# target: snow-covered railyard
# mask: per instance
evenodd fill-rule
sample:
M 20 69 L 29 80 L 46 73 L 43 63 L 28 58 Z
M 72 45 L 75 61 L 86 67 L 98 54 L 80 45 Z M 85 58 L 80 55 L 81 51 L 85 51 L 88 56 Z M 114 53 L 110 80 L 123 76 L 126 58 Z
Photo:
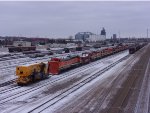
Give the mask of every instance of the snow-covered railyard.
M 149 48 L 145 47 L 139 51 L 134 55 L 129 55 L 128 51 L 121 52 L 116 54 L 91 63 L 74 69 L 68 71 L 56 76 L 52 76 L 51 78 L 41 81 L 31 85 L 22 87 L 18 86 L 14 82 L 0 87 L 0 113 L 22 113 L 33 112 L 38 113 L 36 112 L 50 113 L 54 112 L 55 113 L 66 113 L 79 112 L 84 113 L 111 112 L 118 113 L 114 111 L 120 110 L 129 112 L 128 111 L 131 106 L 127 106 L 133 103 L 132 98 L 130 98 L 129 94 L 134 97 L 134 92 L 129 93 L 130 89 L 125 84 L 128 79 L 129 85 L 132 86 L 132 85 L 136 86 L 136 83 L 130 84 L 130 80 L 132 82 L 129 75 L 131 70 L 140 60 Z M 14 64 L 9 65 L 9 63 L 5 65 L 0 63 L 1 66 L 6 66 L 7 69 L 3 68 L 1 69 L 1 73 L 5 73 L 1 76 L 7 76 L 6 78 L 10 80 L 13 78 L 14 80 L 14 70 L 16 65 L 21 64 L 25 62 L 29 63 L 28 59 L 23 60 L 16 60 L 18 62 Z M 139 98 L 138 105 L 134 102 L 136 108 L 133 112 L 138 113 L 137 110 L 141 107 L 140 102 L 141 98 L 145 98 L 144 94 L 140 93 L 141 96 L 135 96 Z M 147 91 L 147 96 L 145 100 L 148 100 L 149 90 L 148 88 L 144 89 L 142 89 Z M 120 96 L 122 93 L 122 89 L 124 89 L 126 95 Z M 148 83 L 147 79 L 144 79 L 145 83 Z M 40 61 L 46 60 L 41 58 Z M 142 87 L 145 86 L 143 81 Z M 128 102 L 127 99 L 132 100 Z M 32 62 L 39 61 L 36 60 Z M 15 62 L 14 58 L 13 62 Z M 119 108 L 119 109 L 114 108 Z
M 16 66 L 20 65 L 31 64 L 38 62 L 48 62 L 46 61 L 50 60 L 51 57 L 60 56 L 59 54 L 52 55 L 48 56 L 45 56 L 41 58 L 42 57 L 35 58 L 31 58 L 27 57 L 24 55 L 22 55 L 18 54 L 14 56 L 16 57 L 15 59 L 13 58 L 8 57 L 9 59 L 0 61 L 0 85 L 1 87 L 4 83 L 4 85 L 9 84 L 15 81 L 13 80 L 16 78 L 15 73 Z M 61 54 L 61 56 L 65 56 L 69 54 L 67 53 L 63 54 Z M 80 54 L 80 52 L 77 52 L 77 54 Z M 18 57 L 17 59 L 17 56 L 21 56 L 23 57 Z M 71 54 L 75 54 L 74 52 Z

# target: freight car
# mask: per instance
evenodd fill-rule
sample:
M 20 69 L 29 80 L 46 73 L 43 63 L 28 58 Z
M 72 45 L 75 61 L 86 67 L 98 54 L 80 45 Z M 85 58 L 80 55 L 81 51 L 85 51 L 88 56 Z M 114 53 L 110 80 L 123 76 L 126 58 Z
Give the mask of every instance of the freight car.
M 83 64 L 81 65 L 86 64 L 90 62 L 90 54 L 87 52 L 86 52 L 82 53 L 82 55 L 80 57 L 80 64 Z
M 28 55 L 29 54 L 40 53 L 42 53 L 38 50 L 34 51 L 24 51 L 21 53 Z
M 31 83 L 37 80 L 40 80 L 49 76 L 47 75 L 50 74 L 55 75 L 60 73 L 61 71 L 66 70 L 70 68 L 75 67 L 86 64 L 90 62 L 101 58 L 106 56 L 114 54 L 114 53 L 122 51 L 127 49 L 129 47 L 126 45 L 122 45 L 120 46 L 115 46 L 106 48 L 102 48 L 95 50 L 90 50 L 86 51 L 79 55 L 69 55 L 65 57 L 59 57 L 51 58 L 51 59 L 47 64 L 45 63 L 38 63 L 30 65 L 21 66 L 17 66 L 16 69 L 16 74 L 18 77 L 17 82 L 19 85 Z
M 80 57 L 78 55 L 70 56 L 70 55 L 64 58 L 52 58 L 51 61 L 48 62 L 49 68 L 49 73 L 52 74 L 58 74 L 63 70 L 70 68 L 74 66 L 76 66 L 80 64 Z
M 127 45 L 123 45 L 121 46 L 117 46 L 114 48 L 111 47 L 105 48 L 98 50 L 92 50 L 87 52 L 83 54 L 81 55 L 83 56 L 77 56 L 73 57 L 71 56 L 64 58 L 52 58 L 51 61 L 48 62 L 49 68 L 49 73 L 55 75 L 55 74 L 59 74 L 62 70 L 65 70 L 75 65 L 82 65 L 88 63 L 92 61 L 94 61 L 103 57 L 107 57 L 106 56 L 114 54 L 114 52 L 117 53 L 115 52 L 119 52 L 127 49 L 128 47 Z
M 140 44 L 136 44 L 132 45 L 129 49 L 129 54 L 133 54 L 137 51 L 142 48 L 146 45 L 148 44 L 146 43 L 142 43 Z
M 21 52 L 24 54 L 28 57 L 32 58 L 43 57 L 46 55 L 53 55 L 53 52 L 49 51 L 41 51 L 38 50 L 34 51 L 29 51 Z
M 136 46 L 133 46 L 129 48 L 129 54 L 134 54 L 137 50 L 136 51 Z
M 24 85 L 34 82 L 38 80 L 40 80 L 44 79 L 48 77 L 48 67 L 47 63 L 43 63 L 43 62 L 41 63 L 37 63 L 29 65 L 17 66 L 16 69 L 16 75 L 18 76 L 17 81 L 16 81 L 18 85 Z
M 32 46 L 28 47 L 10 47 L 8 48 L 9 52 L 17 52 L 30 51 L 35 51 L 36 49 L 36 47 L 35 46 Z

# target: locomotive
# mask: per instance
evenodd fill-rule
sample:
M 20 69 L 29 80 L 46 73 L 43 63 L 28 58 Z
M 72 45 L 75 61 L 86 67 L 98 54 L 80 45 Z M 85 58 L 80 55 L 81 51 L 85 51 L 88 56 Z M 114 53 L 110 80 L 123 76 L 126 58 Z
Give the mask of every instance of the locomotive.
M 62 71 L 68 69 L 72 67 L 76 67 L 80 65 L 86 64 L 90 62 L 90 58 L 89 53 L 85 52 L 86 53 L 82 53 L 82 55 L 68 55 L 67 57 L 63 58 L 58 58 L 60 57 L 56 58 L 52 58 L 48 63 L 49 67 L 49 74 L 56 75 L 58 74 Z
M 50 58 L 52 59 L 45 63 L 38 63 L 29 65 L 21 66 L 17 66 L 16 69 L 16 74 L 18 77 L 16 83 L 17 81 L 18 85 L 22 84 L 26 84 L 31 83 L 38 80 L 41 80 L 48 77 L 49 74 L 53 75 L 57 75 L 64 70 L 66 70 L 73 67 L 78 67 L 78 66 L 86 64 L 99 59 L 106 56 L 111 55 L 118 52 L 128 49 L 128 45 L 123 45 L 119 46 L 115 46 L 102 48 L 95 50 L 88 50 L 83 52 L 79 55 L 69 55 L 65 57 L 58 57 Z
M 16 69 L 16 75 L 18 76 L 17 81 L 16 81 L 18 85 L 24 85 L 34 82 L 38 80 L 42 80 L 43 79 L 48 78 L 48 67 L 47 63 L 46 63 L 40 62 L 42 63 L 37 63 L 33 64 L 29 65 L 31 64 L 21 66 L 17 66 Z

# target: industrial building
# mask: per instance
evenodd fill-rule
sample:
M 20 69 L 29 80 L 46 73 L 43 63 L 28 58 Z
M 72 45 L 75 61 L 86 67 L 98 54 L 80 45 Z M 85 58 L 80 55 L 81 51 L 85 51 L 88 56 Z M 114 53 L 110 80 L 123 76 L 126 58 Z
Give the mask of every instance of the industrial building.
M 17 47 L 20 46 L 26 47 L 31 46 L 31 42 L 23 41 L 14 41 L 13 44 L 13 46 Z
M 93 42 L 102 41 L 106 40 L 106 32 L 104 28 L 102 29 L 100 34 L 96 34 L 89 32 L 80 32 L 75 35 L 75 39 L 81 41 L 86 41 Z
M 80 32 L 76 34 L 75 37 L 76 40 L 85 41 L 90 37 L 90 35 L 94 34 L 90 32 Z
M 113 38 L 112 36 L 113 40 L 117 40 L 117 35 L 115 34 L 113 34 Z

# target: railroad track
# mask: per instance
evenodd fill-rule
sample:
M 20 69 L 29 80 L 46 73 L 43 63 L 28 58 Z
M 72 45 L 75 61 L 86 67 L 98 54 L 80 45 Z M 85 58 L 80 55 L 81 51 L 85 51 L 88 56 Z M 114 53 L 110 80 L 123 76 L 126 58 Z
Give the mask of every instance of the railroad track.
M 59 77 L 53 80 L 49 79 L 49 80 L 45 82 L 46 81 L 42 81 L 39 83 L 35 84 L 32 88 L 24 90 L 24 91 L 17 92 L 16 94 L 10 96 L 9 94 L 9 96 L 2 99 L 1 100 L 7 99 L 13 96 L 17 97 L 15 98 L 19 97 L 15 95 L 17 94 L 17 95 L 19 94 L 21 96 L 25 94 L 23 93 L 28 94 L 25 92 L 29 92 L 27 93 L 34 91 L 32 90 L 36 90 L 44 87 L 45 86 L 52 84 L 68 77 L 71 77 L 72 74 L 72 76 L 78 72 L 79 72 L 85 69 L 90 68 L 96 65 L 97 64 L 101 63 L 108 59 L 115 57 L 113 56 L 117 56 L 117 55 L 116 53 L 115 55 L 113 55 L 109 57 L 104 58 L 102 61 L 100 60 L 97 61 L 87 65 L 82 66 L 78 68 L 75 68 L 75 69 L 68 72 L 66 72 L 61 75 L 59 75 Z M 4 90 L 0 92 L 0 94 L 9 92 L 13 90 L 14 92 L 14 89 L 17 89 L 21 87 L 9 87 L 11 88 L 7 88 L 7 90 Z M 119 52 L 118 54 L 120 54 Z M 14 97 L 13 99 L 15 99 Z M 29 91 L 30 90 L 32 91 Z
M 128 56 L 126 56 L 122 58 L 116 62 L 113 63 L 107 67 L 103 69 L 97 73 L 88 77 L 80 82 L 80 83 L 77 84 L 64 91 L 60 94 L 57 95 L 53 97 L 50 98 L 52 99 L 47 100 L 46 98 L 47 101 L 31 110 L 30 112 L 31 112 L 35 111 L 35 113 L 37 109 L 42 108 L 44 108 L 42 107 L 46 105 L 44 104 L 48 105 L 46 108 L 44 107 L 45 110 L 48 106 L 49 107 L 53 105 L 64 98 L 68 95 L 74 92 L 84 85 L 91 81 L 99 76 L 103 73 L 105 72 L 119 63 L 124 60 L 128 58 L 129 54 Z M 52 100 L 53 102 L 50 104 L 50 103 Z M 48 98 L 50 97 L 45 97 Z M 21 111 L 21 106 L 20 109 Z
M 149 99 L 150 89 L 149 85 L 150 87 L 150 75 L 149 77 L 150 69 L 150 57 L 148 61 L 148 62 L 144 75 L 144 77 L 142 76 L 140 76 L 144 78 L 142 79 L 141 78 L 139 79 L 144 81 L 140 82 L 141 84 L 141 89 L 139 93 L 138 99 L 136 104 L 134 112 L 137 113 L 149 113 L 150 111 L 150 103 Z
M 114 98 L 118 98 L 113 102 L 112 102 L 110 107 L 108 107 L 108 110 L 101 113 L 120 113 L 122 110 L 123 105 L 125 102 L 130 93 L 132 88 L 139 77 L 139 76 L 136 75 L 139 73 L 140 73 L 141 69 L 139 68 L 136 69 L 134 69 L 130 72 L 130 76 L 128 76 L 126 80 L 122 85 L 122 87 L 115 96 Z M 143 59 L 147 59 L 145 58 L 143 57 Z M 141 64 L 144 62 L 139 63 Z M 106 96 L 105 97 L 106 99 Z
M 47 61 L 51 59 L 49 58 L 56 57 L 60 56 L 60 54 L 54 54 L 56 55 L 52 55 L 38 58 L 30 58 L 26 57 L 29 59 L 23 58 L 21 58 L 18 63 L 18 59 L 13 59 L 15 60 L 8 63 L 8 61 L 6 62 L 7 61 L 3 62 L 0 62 L 0 65 L 9 64 L 8 65 L 2 66 L 0 66 L 0 70 L 5 69 L 3 70 L 14 67 L 18 65 L 22 65 L 31 63 L 40 62 Z M 61 56 L 65 56 L 71 53 L 64 53 L 66 54 L 61 54 Z M 9 65 L 11 64 L 12 64 L 14 65 Z M 16 62 L 17 60 L 17 64 Z
M 9 60 L 7 62 L 5 61 L 0 61 L 0 64 L 1 66 L 2 65 L 1 67 L 0 65 L 0 71 L 1 70 L 4 69 L 8 68 L 6 69 L 13 67 L 17 65 L 23 65 L 30 62 L 34 61 L 37 62 L 38 61 L 39 63 L 39 60 L 44 60 L 42 59 L 49 60 L 50 60 L 51 57 L 54 57 L 65 56 L 69 54 L 80 54 L 85 51 L 80 51 L 82 52 L 74 52 L 70 53 L 58 54 L 47 56 L 46 56 L 39 58 L 33 58 L 25 59 L 27 58 L 22 58 L 19 60 L 19 63 L 15 63 L 17 62 L 16 61 L 18 62 L 18 60 L 19 59 L 14 59 L 12 62 L 12 59 L 10 63 L 9 61 L 9 64 L 8 62 Z M 4 65 L 2 64 L 7 64 L 8 63 L 8 64 L 8 66 L 3 66 Z M 9 65 L 11 64 L 15 64 L 16 65 Z
M 15 59 L 24 58 L 28 56 L 22 56 L 24 55 L 20 56 L 12 56 L 8 57 L 0 58 L 0 61 L 3 61 Z
M 10 74 L 11 73 L 13 73 L 14 72 L 15 68 L 16 65 L 12 65 L 14 66 L 11 66 L 11 69 L 9 66 L 10 69 L 5 69 L 1 69 L 0 73 L 4 75 L 2 76 L 8 76 L 13 74 Z M 0 87 L 5 86 L 5 84 L 8 85 L 8 83 L 13 83 L 12 80 L 8 80 L 10 81 L 7 81 L 3 83 L 0 84 Z M 45 62 L 50 58 L 46 58 L 44 59 L 38 59 L 38 62 Z M 37 60 L 32 60 L 32 62 L 30 62 L 31 64 L 37 62 Z M 25 63 L 19 63 L 19 65 L 22 65 L 28 63 L 26 60 Z M 7 70 L 8 73 L 9 71 L 9 74 L 5 72 L 7 71 L 5 70 Z M 5 74 L 3 74 L 4 72 Z M 12 72 L 12 71 L 13 71 L 13 72 Z
M 126 56 L 115 62 L 111 64 L 107 67 L 106 67 L 100 71 L 90 76 L 78 83 L 79 84 L 74 85 L 61 93 L 49 99 L 43 103 L 39 105 L 33 109 L 29 111 L 29 113 L 34 112 L 32 113 L 36 112 L 35 113 L 44 111 L 44 110 L 60 101 L 66 97 L 70 94 L 76 91 L 80 88 L 82 87 L 93 80 L 98 77 L 102 74 L 110 69 L 116 65 L 129 57 L 129 55 Z
M 45 60 L 43 59 L 47 60 L 52 57 L 51 56 L 43 58 L 31 59 L 33 58 L 25 59 L 24 57 L 24 60 L 20 59 L 18 63 L 14 63 L 18 60 L 16 60 L 13 62 L 11 62 L 15 64 L 11 65 L 7 64 L 9 65 L 7 66 L 0 67 L 0 69 L 6 69 L 14 67 L 18 65 L 22 65 L 26 64 L 30 62 L 32 63 L 33 62 L 37 62 L 38 61 L 39 63 L 39 60 Z
M 0 72 L 2 76 L 12 76 L 10 75 L 14 74 L 15 70 L 15 67 L 18 65 L 23 65 L 29 63 L 42 62 L 48 61 L 49 58 L 51 58 L 51 56 L 49 56 L 45 58 L 31 59 L 27 59 L 26 61 L 26 59 L 22 61 L 20 61 L 16 63 L 16 60 L 13 62 L 6 63 L 10 66 L 1 66 L 0 68 Z M 2 83 L 0 84 L 4 84 L 6 83 Z M 5 64 L 0 64 L 3 65 Z M 14 65 L 9 65 L 12 64 Z M 5 85 L 0 85 L 3 86 Z M 7 82 L 9 82 L 8 80 Z
M 112 86 L 108 88 L 105 88 L 101 91 L 106 93 L 101 93 L 103 94 L 99 97 L 104 97 L 99 99 L 100 98 L 96 99 L 101 101 L 98 101 L 98 105 L 97 106 L 95 106 L 100 108 L 104 102 L 107 98 L 111 91 L 113 90 L 114 86 L 113 84 Z M 131 58 L 129 62 L 131 62 L 127 64 L 122 70 L 127 67 L 129 66 L 130 68 L 130 66 L 133 62 L 137 60 L 137 58 L 133 58 L 135 57 Z M 116 77 L 112 80 L 111 81 L 112 83 L 110 84 L 117 83 L 115 82 L 119 81 L 120 78 L 118 76 Z M 96 110 L 92 111 L 95 112 L 98 113 L 96 112 L 101 112 L 100 109 L 99 109 Z M 118 98 L 117 97 L 117 99 L 118 99 Z M 103 113 L 103 112 L 102 111 L 102 113 Z M 116 113 L 117 113 L 117 112 L 116 111 Z
M 45 62 L 49 60 L 48 58 L 46 59 L 35 60 L 25 61 L 22 63 L 18 62 L 20 63 L 16 64 L 18 63 L 14 63 L 15 65 L 8 66 L 0 68 L 2 70 L 0 72 L 2 73 L 6 73 L 6 68 L 8 73 L 8 71 L 11 71 L 13 70 L 14 71 L 16 66 L 20 65 L 31 64 L 38 62 Z
M 0 87 L 3 87 L 11 84 L 15 82 L 15 79 L 12 79 L 12 80 L 5 82 L 1 84 L 0 83 Z
M 137 76 L 136 75 L 132 75 L 132 77 L 128 77 L 128 79 L 126 81 L 126 85 L 118 94 L 117 99 L 112 105 L 109 109 L 107 113 L 119 113 L 121 110 L 123 104 L 129 93 L 131 89 L 130 89 L 134 83 L 137 79 Z
M 69 53 L 59 54 L 49 55 L 45 55 L 44 57 L 30 58 L 31 59 L 41 59 L 46 58 L 59 56 L 71 54 L 77 54 L 75 53 L 80 54 L 81 52 L 85 52 L 83 51 L 79 52 L 75 52 Z M 24 55 L 15 55 L 17 56 L 13 55 L 15 56 L 6 57 L 7 60 L 7 57 L 9 61 L 10 60 L 13 60 L 11 59 L 10 59 L 9 58 L 14 57 L 15 58 L 16 57 L 21 58 L 28 57 Z M 6 62 L 4 58 L 4 62 L 3 60 L 2 62 L 0 57 L 0 63 L 3 62 L 1 63 Z M 16 59 L 14 59 L 14 60 L 18 60 Z
M 74 105 L 79 106 L 74 108 L 74 109 L 72 109 L 72 106 L 67 106 L 67 108 L 66 109 L 68 110 L 66 112 L 69 111 L 69 112 L 79 112 L 78 110 L 75 109 L 78 109 L 78 107 L 80 107 L 79 109 L 81 110 L 82 109 L 82 111 L 80 111 L 80 113 L 85 113 L 85 112 L 88 112 L 88 110 L 91 112 L 93 112 L 93 113 L 109 113 L 109 112 L 106 112 L 105 111 L 103 112 L 103 110 L 102 109 L 98 109 L 101 108 L 102 105 L 104 103 L 104 106 L 106 105 L 106 102 L 108 101 L 108 98 L 107 98 L 109 96 L 109 94 L 111 94 L 111 91 L 113 91 L 115 86 L 113 85 L 111 87 L 108 87 L 106 88 L 105 89 L 104 88 L 99 92 L 99 95 L 97 97 L 94 97 L 95 101 L 93 100 L 94 103 L 91 102 L 89 102 L 89 104 L 87 104 L 89 100 L 92 100 L 93 98 L 91 99 L 90 97 L 88 97 L 84 101 L 81 101 L 81 102 L 76 102 L 76 104 Z M 139 58 L 136 58 L 136 57 L 130 57 L 130 59 L 128 60 L 128 63 L 125 66 L 124 68 L 126 67 L 129 67 L 134 64 L 135 62 L 138 61 Z M 124 98 L 121 99 L 121 101 L 118 99 L 119 96 L 114 97 L 117 98 L 118 102 L 120 102 L 121 104 L 123 104 L 123 102 L 125 101 L 126 97 L 128 94 L 129 91 L 128 91 L 124 93 L 124 92 L 120 94 L 122 96 L 122 95 L 125 95 L 123 96 Z M 113 80 L 109 81 L 109 85 L 111 83 L 111 84 L 117 83 L 117 81 L 119 81 L 120 79 L 119 76 L 116 76 L 115 78 L 113 78 Z M 116 107 L 113 107 L 113 109 L 117 109 L 118 111 L 111 112 L 111 110 L 110 110 L 110 113 L 120 113 L 120 112 L 118 112 L 120 110 L 121 107 L 117 106 Z M 130 81 L 129 78 L 128 80 L 127 83 L 129 82 L 130 83 L 129 86 L 134 83 L 134 81 L 136 80 L 136 78 L 133 79 L 132 77 L 132 80 Z M 89 95 L 91 95 L 91 92 L 95 92 L 95 90 L 93 89 L 91 91 L 88 92 L 88 94 L 85 95 L 88 95 L 89 94 Z M 94 107 L 92 111 L 91 110 L 90 108 Z M 94 108 L 97 108 L 97 109 L 94 109 Z M 122 68 L 121 70 L 123 70 Z M 60 110 L 62 110 L 61 108 Z M 84 107 L 83 107 L 84 104 Z M 83 109 L 86 108 L 86 109 Z M 131 81 L 133 81 L 131 82 Z M 97 101 L 95 102 L 95 101 Z M 104 102 L 104 101 L 106 101 Z M 98 102 L 96 103 L 96 102 Z M 89 104 L 91 104 L 89 105 Z M 84 110 L 86 110 L 84 111 Z M 134 55 L 135 56 L 135 55 Z M 137 56 L 137 55 L 136 56 Z M 139 55 L 138 55 L 139 56 Z M 112 83 L 111 82 L 112 82 Z M 132 82 L 133 82 L 133 83 Z M 131 87 L 130 87 L 131 88 Z M 128 89 L 129 90 L 129 89 Z M 84 97 L 83 97 L 84 98 Z M 88 99 L 87 99 L 88 98 Z M 82 99 L 81 99 L 82 100 Z M 115 99 L 116 100 L 116 99 Z M 76 105 L 77 104 L 77 105 Z M 88 109 L 89 108 L 89 109 Z M 102 110 L 102 111 L 101 111 Z M 45 111 L 44 112 L 45 112 Z
M 120 95 L 115 96 L 115 98 L 114 103 L 111 103 L 112 106 L 110 107 L 108 111 L 105 111 L 108 109 L 100 111 L 102 109 L 98 109 L 101 107 L 105 100 L 108 101 L 107 98 L 107 97 L 110 93 L 111 89 L 113 89 L 113 85 L 109 88 L 102 89 L 106 92 L 102 94 L 104 95 L 101 95 L 103 98 L 100 99 L 100 101 L 98 101 L 98 105 L 94 107 L 98 108 L 97 107 L 99 108 L 91 112 L 98 113 L 120 113 L 120 112 L 122 108 L 122 106 L 126 100 L 127 97 L 131 90 L 132 85 L 136 83 L 135 82 L 137 78 L 138 77 L 133 75 L 132 77 L 127 77 L 126 83 L 124 83 L 124 85 L 126 84 L 125 88 L 121 88 L 120 92 L 118 94 Z M 130 66 L 133 62 L 137 61 L 139 59 L 137 59 L 133 57 L 132 58 L 129 62 L 130 62 L 126 67 Z M 117 77 L 116 80 L 114 82 L 119 80 Z M 99 98 L 96 99 L 99 100 Z M 106 104 L 105 102 L 104 106 Z M 116 99 L 117 97 L 117 101 Z
M 13 70 L 15 69 L 10 69 L 8 68 L 12 68 L 18 65 L 22 65 L 26 64 L 30 62 L 30 63 L 34 63 L 38 61 L 39 62 L 50 60 L 48 59 L 55 56 L 50 56 L 45 58 L 31 59 L 25 59 L 25 61 L 21 61 L 18 63 L 16 63 L 16 59 L 13 63 L 12 61 L 11 64 L 16 64 L 14 65 L 10 65 L 10 63 L 7 64 L 10 66 L 2 66 L 4 67 L 1 66 L 0 68 L 1 72 L 0 70 L 1 73 L 5 73 L 7 68 L 7 72 L 9 70 Z M 5 63 L 1 64 L 4 65 L 4 64 Z M 121 53 L 120 51 L 119 53 Z M 57 54 L 56 56 L 58 56 Z M 45 59 L 45 60 L 44 61 L 44 59 Z

